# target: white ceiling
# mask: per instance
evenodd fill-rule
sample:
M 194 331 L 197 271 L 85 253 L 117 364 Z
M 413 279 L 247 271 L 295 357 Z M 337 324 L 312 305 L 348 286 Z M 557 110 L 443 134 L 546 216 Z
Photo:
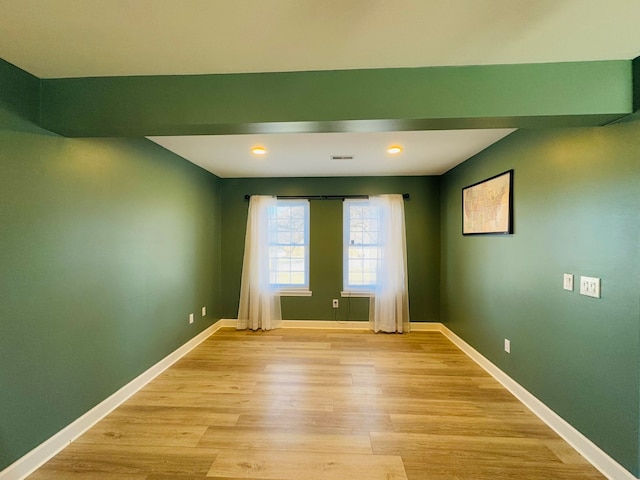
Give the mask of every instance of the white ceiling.
M 289 71 L 426 66 L 526 63 L 634 58 L 640 54 L 638 27 L 640 1 L 636 0 L 0 0 L 0 57 L 42 78 L 130 75 Z
M 223 178 L 252 177 L 349 176 L 422 175 L 440 175 L 512 132 L 512 129 L 384 132 L 380 133 L 320 133 L 253 135 L 149 137 L 155 142 Z M 265 146 L 268 154 L 261 156 L 253 155 L 250 150 L 253 146 Z M 389 155 L 386 150 L 393 145 L 401 145 L 404 149 L 399 155 Z M 353 160 L 331 160 L 332 155 L 355 155 Z
M 229 73 L 458 65 L 468 65 L 628 59 L 640 56 L 638 25 L 640 0 L 113 0 L 0 0 L 0 57 L 41 78 L 130 75 Z M 283 170 L 294 176 L 442 173 L 507 134 L 506 130 L 489 131 L 311 134 L 297 135 L 192 137 L 152 139 L 188 159 L 224 177 L 253 176 L 284 176 Z M 405 152 L 398 158 L 388 159 L 383 148 L 394 138 L 403 138 L 393 143 L 405 143 Z M 246 153 L 256 141 L 269 147 L 269 154 L 259 162 Z M 355 153 L 356 160 L 344 165 L 328 159 L 328 154 Z

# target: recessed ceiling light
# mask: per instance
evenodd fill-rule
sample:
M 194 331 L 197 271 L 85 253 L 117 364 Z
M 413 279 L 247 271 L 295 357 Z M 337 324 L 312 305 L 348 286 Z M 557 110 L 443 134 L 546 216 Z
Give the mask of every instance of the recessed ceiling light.
M 255 147 L 251 149 L 251 152 L 255 155 L 264 155 L 267 153 L 266 148 L 262 147 Z
M 393 146 L 392 146 L 387 149 L 387 153 L 394 155 L 397 154 L 401 153 L 403 150 L 403 148 L 401 146 L 395 145 Z

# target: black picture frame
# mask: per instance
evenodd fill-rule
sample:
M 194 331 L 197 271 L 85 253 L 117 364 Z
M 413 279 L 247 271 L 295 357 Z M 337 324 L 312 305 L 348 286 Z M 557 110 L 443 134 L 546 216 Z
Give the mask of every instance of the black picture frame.
M 462 188 L 462 235 L 508 235 L 513 233 L 513 169 L 511 169 L 466 187 Z

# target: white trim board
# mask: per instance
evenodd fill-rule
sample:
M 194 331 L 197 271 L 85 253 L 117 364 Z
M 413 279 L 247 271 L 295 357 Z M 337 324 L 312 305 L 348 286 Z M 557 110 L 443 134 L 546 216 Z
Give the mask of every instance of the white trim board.
M 340 330 L 370 330 L 368 321 L 348 321 L 326 320 L 281 320 L 281 328 L 285 329 L 290 328 L 317 329 Z M 438 322 L 412 322 L 410 325 L 411 331 L 436 331 L 441 332 L 442 324 Z M 222 319 L 223 327 L 230 327 L 235 328 L 237 324 L 237 319 Z
M 0 473 L 0 480 L 21 480 L 29 475 L 81 435 L 178 360 L 222 327 L 236 327 L 236 319 L 221 319 L 189 341 L 53 436 L 15 462 Z M 591 441 L 463 340 L 441 323 L 433 322 L 413 322 L 411 326 L 412 331 L 439 331 L 500 383 L 595 467 L 610 480 L 639 480 Z M 302 328 L 348 330 L 369 330 L 367 321 L 351 321 L 347 322 L 325 321 L 282 320 L 282 328 Z
M 224 325 L 218 321 L 197 335 L 134 379 L 97 405 L 9 466 L 0 473 L 0 480 L 22 480 L 40 467 L 76 439 L 96 424 L 170 366 L 209 337 Z

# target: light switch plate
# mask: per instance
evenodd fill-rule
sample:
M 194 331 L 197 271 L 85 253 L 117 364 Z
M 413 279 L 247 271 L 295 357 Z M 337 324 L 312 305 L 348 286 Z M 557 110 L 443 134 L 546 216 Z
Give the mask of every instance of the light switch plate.
M 596 298 L 600 298 L 601 289 L 600 278 L 592 277 L 580 276 L 580 294 Z
M 508 339 L 504 339 L 504 349 L 506 353 L 510 353 L 510 340 Z
M 573 291 L 574 287 L 573 286 L 574 280 L 574 276 L 573 274 L 565 273 L 563 279 L 563 287 L 564 289 L 569 291 Z

